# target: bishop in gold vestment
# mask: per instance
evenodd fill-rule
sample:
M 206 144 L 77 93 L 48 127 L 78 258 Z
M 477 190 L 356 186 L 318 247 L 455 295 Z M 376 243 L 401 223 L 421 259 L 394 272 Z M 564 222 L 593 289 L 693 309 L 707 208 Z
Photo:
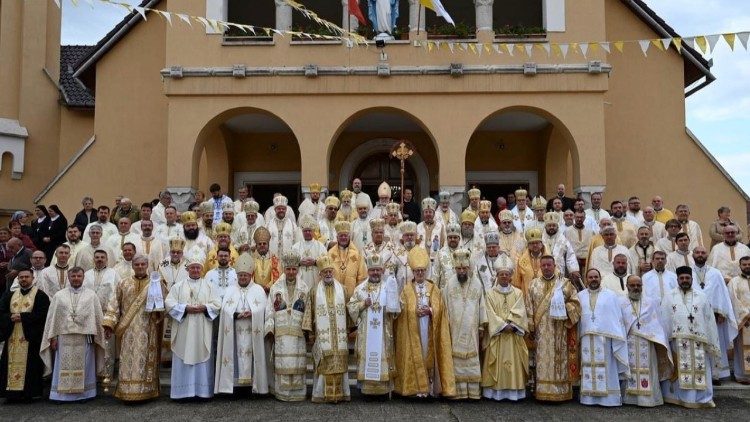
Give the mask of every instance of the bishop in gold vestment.
M 421 397 L 434 396 L 452 397 L 456 395 L 455 381 L 449 327 L 445 315 L 440 289 L 425 278 L 430 259 L 424 248 L 413 248 L 409 254 L 409 265 L 414 273 L 414 279 L 407 282 L 401 293 L 401 313 L 395 322 L 395 346 L 397 377 L 394 384 L 394 391 L 401 396 L 417 396 Z
M 145 312 L 150 281 L 147 274 L 148 259 L 141 255 L 133 259 L 134 275 L 122 280 L 117 286 L 116 292 L 108 306 L 103 323 L 108 336 L 113 332 L 117 335 L 120 346 L 120 360 L 117 387 L 113 396 L 125 401 L 140 401 L 158 397 L 160 393 L 159 366 L 162 335 L 163 312 Z M 166 283 L 162 280 L 162 298 L 167 296 Z
M 502 253 L 495 262 L 494 266 L 497 273 L 497 282 L 492 288 L 486 291 L 486 303 L 488 327 L 483 343 L 484 355 L 481 386 L 483 396 L 495 400 L 506 400 L 517 401 L 526 397 L 526 388 L 529 372 L 529 352 L 523 337 L 529 329 L 523 292 L 510 284 L 514 267 L 512 259 Z

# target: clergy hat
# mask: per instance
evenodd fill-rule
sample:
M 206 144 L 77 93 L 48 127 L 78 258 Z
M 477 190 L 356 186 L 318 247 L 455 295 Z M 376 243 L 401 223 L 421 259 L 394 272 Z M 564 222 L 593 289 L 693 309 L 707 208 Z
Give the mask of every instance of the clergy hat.
M 383 262 L 381 257 L 379 254 L 375 253 L 370 255 L 366 258 L 366 265 L 368 270 L 374 268 L 384 268 Z
M 467 194 L 468 194 L 469 199 L 479 199 L 481 196 L 481 191 L 475 187 L 471 188 L 473 189 L 468 190 Z
M 312 183 L 309 185 L 309 189 L 310 193 L 320 193 L 321 191 L 321 185 L 318 183 Z
M 383 230 L 385 226 L 385 220 L 381 218 L 373 218 L 369 223 L 371 230 L 371 231 L 378 230 Z
M 528 194 L 527 190 L 523 189 L 524 188 L 520 188 L 515 191 L 515 196 L 517 200 L 519 199 L 523 199 L 527 198 Z
M 322 254 L 316 261 L 316 264 L 320 272 L 326 269 L 333 269 L 334 265 L 332 260 L 330 256 L 326 254 Z
M 330 206 L 336 208 L 334 209 L 338 209 L 340 205 L 340 201 L 337 197 L 333 195 L 329 195 L 325 200 L 324 203 L 326 207 Z
M 370 200 L 368 195 L 363 193 L 362 193 L 356 197 L 355 205 L 357 208 L 364 207 L 370 207 Z
M 288 200 L 285 196 L 281 195 L 277 195 L 273 200 L 273 202 L 274 208 L 279 207 L 286 207 L 288 204 Z
M 269 230 L 264 226 L 260 226 L 254 231 L 253 236 L 253 240 L 255 243 L 262 242 L 266 242 L 270 241 L 271 237 Z
M 346 233 L 350 233 L 351 229 L 351 224 L 349 221 L 343 220 L 337 220 L 334 225 L 335 230 L 337 234 Z
M 186 211 L 181 214 L 181 222 L 184 226 L 184 224 L 193 223 L 197 223 L 197 216 L 195 212 L 190 211 Z
M 532 201 L 531 206 L 532 210 L 545 209 L 546 207 L 546 199 L 542 196 L 541 195 L 532 199 Z
M 677 267 L 675 271 L 677 275 L 678 276 L 683 274 L 687 274 L 691 276 L 692 278 L 692 271 L 691 267 L 687 266 L 679 266 L 681 267 Z
M 397 202 L 391 202 L 386 205 L 386 212 L 389 214 L 398 214 L 400 211 L 400 206 Z
M 176 250 L 183 251 L 186 242 L 184 238 L 177 236 L 175 236 L 169 239 L 169 245 L 170 251 Z
M 227 202 L 223 203 L 221 208 L 222 210 L 222 212 L 230 212 L 234 213 L 235 211 L 234 205 L 233 202 Z
M 211 203 L 207 201 L 205 201 L 200 204 L 199 208 L 199 212 L 202 214 L 211 213 L 212 215 L 213 211 L 213 207 Z
M 353 192 L 347 189 L 345 189 L 341 191 L 339 196 L 341 201 L 344 201 L 351 200 L 353 195 Z
M 479 211 L 485 211 L 489 212 L 491 209 L 492 205 L 491 201 L 487 200 L 481 200 L 479 206 Z
M 453 235 L 457 236 L 461 236 L 461 228 L 459 224 L 455 223 L 449 223 L 446 227 L 446 236 L 449 236 Z
M 506 254 L 502 253 L 496 259 L 493 265 L 495 271 L 507 271 L 513 273 L 515 266 L 512 259 Z
M 194 245 L 185 255 L 186 261 L 186 266 L 197 265 L 204 266 L 206 259 L 205 253 L 202 248 L 198 245 Z
M 499 235 L 496 231 L 491 231 L 485 235 L 485 244 L 488 245 L 499 245 L 500 242 Z
M 526 230 L 525 235 L 525 237 L 527 244 L 536 241 L 542 241 L 542 230 L 536 227 Z
M 429 256 L 424 248 L 420 247 L 413 247 L 409 252 L 407 258 L 407 262 L 409 266 L 412 270 L 420 269 L 424 269 L 428 268 L 430 261 Z
M 379 185 L 377 193 L 378 193 L 378 197 L 386 197 L 390 198 L 391 196 L 392 191 L 390 186 L 389 185 L 389 184 L 384 181 Z
M 304 214 L 300 219 L 299 226 L 301 231 L 302 230 L 308 229 L 310 230 L 314 230 L 318 228 L 318 224 L 316 220 L 311 216 L 308 214 Z
M 437 204 L 435 200 L 430 197 L 428 197 L 423 199 L 421 205 L 423 210 L 429 209 L 434 210 L 437 208 Z
M 560 220 L 560 214 L 556 212 L 546 212 L 544 216 L 544 223 L 546 224 L 550 224 L 554 223 L 555 224 L 559 224 Z
M 213 232 L 214 236 L 223 235 L 231 235 L 232 230 L 232 226 L 225 222 L 221 222 L 214 227 L 214 231 Z
M 439 199 L 441 203 L 450 202 L 450 198 L 451 194 L 447 191 L 443 191 L 439 192 Z
M 293 251 L 286 251 L 281 258 L 282 264 L 284 268 L 299 267 L 300 259 L 300 255 Z
M 452 252 L 452 259 L 454 268 L 470 267 L 471 253 L 468 249 L 460 248 Z
M 499 214 L 499 220 L 500 222 L 507 221 L 513 221 L 513 213 L 509 210 L 505 209 L 507 210 L 502 210 Z
M 255 265 L 253 257 L 248 253 L 246 252 L 241 254 L 237 259 L 234 266 L 236 273 L 250 273 L 250 274 L 254 273 L 254 269 Z
M 243 205 L 243 210 L 246 214 L 257 214 L 259 211 L 259 205 L 256 201 L 252 200 L 247 200 Z
M 415 222 L 411 221 L 405 221 L 401 223 L 400 223 L 398 227 L 402 235 L 412 233 L 416 234 L 417 230 L 417 225 Z
M 477 217 L 476 213 L 471 210 L 467 208 L 467 209 L 462 212 L 460 218 L 461 219 L 461 223 L 470 223 L 473 225 L 475 222 Z

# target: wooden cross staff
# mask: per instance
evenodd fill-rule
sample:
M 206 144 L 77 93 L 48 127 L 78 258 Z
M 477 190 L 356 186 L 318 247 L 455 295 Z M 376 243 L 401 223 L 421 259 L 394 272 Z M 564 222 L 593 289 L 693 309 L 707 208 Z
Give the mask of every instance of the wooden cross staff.
M 403 211 L 404 201 L 404 184 L 405 162 L 408 159 L 415 153 L 415 149 L 408 141 L 402 140 L 397 142 L 392 149 L 391 154 L 394 158 L 400 160 L 401 191 L 401 208 Z

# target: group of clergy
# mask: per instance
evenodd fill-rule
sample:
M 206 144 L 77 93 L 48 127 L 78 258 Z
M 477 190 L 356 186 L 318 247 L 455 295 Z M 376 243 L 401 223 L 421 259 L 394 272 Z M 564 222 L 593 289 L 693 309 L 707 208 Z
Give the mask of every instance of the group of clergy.
M 264 216 L 255 201 L 245 198 L 238 204 L 219 194 L 178 217 L 172 206 L 165 206 L 166 220 L 156 228 L 168 240 L 154 238 L 153 225 L 141 220 L 139 235 L 132 238 L 127 220 L 102 243 L 103 221 L 89 223 L 86 249 L 92 249 L 89 269 L 71 255 L 74 244 L 61 244 L 50 267 L 23 269 L 0 301 L 0 341 L 5 341 L 0 366 L 0 396 L 24 401 L 42 396 L 43 377 L 51 375 L 50 400 L 83 401 L 96 396 L 97 378 L 122 401 L 142 401 L 160 396 L 159 369 L 171 367 L 171 399 L 209 398 L 216 394 L 271 394 L 283 402 L 307 399 L 307 374 L 312 372 L 312 401 L 337 402 L 350 400 L 350 356 L 356 369 L 356 384 L 362 394 L 465 399 L 522 400 L 529 390 L 540 401 L 571 401 L 574 385 L 580 385 L 580 399 L 583 404 L 656 406 L 666 402 L 692 407 L 712 406 L 712 383 L 733 374 L 740 383 L 750 379 L 750 249 L 736 241 L 737 226 L 723 227 L 724 240 L 707 253 L 694 222 L 678 209 L 680 220 L 670 219 L 657 239 L 653 223 L 645 222 L 634 230 L 613 202 L 613 217 L 599 216 L 593 232 L 589 210 L 576 209 L 574 223 L 561 234 L 561 213 L 543 210 L 544 198 L 532 199 L 532 212 L 526 211 L 526 191 L 516 191 L 516 207 L 500 212 L 497 225 L 478 189 L 469 190 L 470 205 L 458 215 L 450 208 L 450 193 L 422 200 L 422 222 L 402 221 L 400 205 L 392 203 L 390 187 L 383 182 L 374 205 L 359 186 L 322 199 L 320 185 L 313 185 L 296 218 L 285 197 L 278 194 Z

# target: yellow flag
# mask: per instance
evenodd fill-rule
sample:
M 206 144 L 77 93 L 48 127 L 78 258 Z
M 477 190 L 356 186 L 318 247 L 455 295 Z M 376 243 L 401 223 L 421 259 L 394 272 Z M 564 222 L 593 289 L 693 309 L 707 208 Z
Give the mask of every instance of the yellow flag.
M 736 38 L 736 34 L 734 33 L 727 33 L 722 35 L 724 39 L 727 43 L 732 51 L 734 51 L 734 47 Z
M 681 54 L 682 52 L 682 40 L 680 37 L 677 37 L 673 38 L 673 41 L 677 51 Z
M 477 52 L 475 45 L 473 43 L 471 43 L 467 45 L 469 46 L 469 47 L 474 54 L 478 53 Z
M 700 36 L 695 38 L 695 43 L 696 43 L 703 54 L 706 54 L 707 50 L 707 40 L 705 36 Z
M 624 41 L 617 41 L 613 43 L 616 49 L 621 53 L 624 51 Z
M 658 48 L 659 50 L 664 51 L 664 48 L 660 39 L 652 39 L 651 42 L 654 46 Z

